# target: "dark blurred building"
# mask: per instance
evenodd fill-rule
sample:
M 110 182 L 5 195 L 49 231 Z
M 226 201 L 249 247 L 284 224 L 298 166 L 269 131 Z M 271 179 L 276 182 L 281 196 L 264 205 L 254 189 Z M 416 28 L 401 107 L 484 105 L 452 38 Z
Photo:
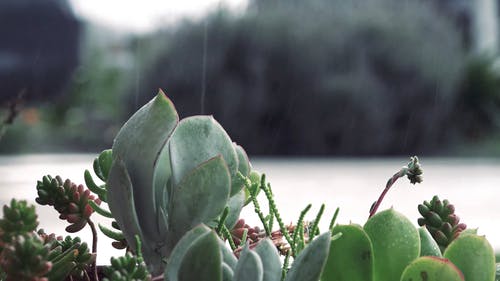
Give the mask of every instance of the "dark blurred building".
M 78 62 L 80 31 L 80 23 L 75 17 L 68 3 L 64 0 L 1 0 L 0 5 L 0 103 L 10 100 L 22 92 L 27 100 L 39 100 L 60 93 L 64 86 L 68 81 Z

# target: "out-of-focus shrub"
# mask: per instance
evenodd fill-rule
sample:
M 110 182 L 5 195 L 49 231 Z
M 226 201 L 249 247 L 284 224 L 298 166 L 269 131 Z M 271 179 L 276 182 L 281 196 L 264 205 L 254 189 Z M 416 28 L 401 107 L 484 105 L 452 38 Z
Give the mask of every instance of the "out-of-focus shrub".
M 143 70 L 140 91 L 132 91 L 131 98 L 141 104 L 155 94 L 160 86 L 175 102 L 181 114 L 211 113 L 219 120 L 232 136 L 253 154 L 351 154 L 360 155 L 434 152 L 447 143 L 457 97 L 456 90 L 464 63 L 464 57 L 460 35 L 453 24 L 426 2 L 416 1 L 381 0 L 371 1 L 317 0 L 313 1 L 275 1 L 263 8 L 251 8 L 247 14 L 237 17 L 219 10 L 200 22 L 188 22 L 179 26 L 176 31 L 156 34 L 156 39 L 166 47 L 153 58 L 154 63 Z
M 132 71 L 133 61 L 128 38 L 111 38 L 114 32 L 88 24 L 82 42 L 80 63 L 73 74 L 65 94 L 54 100 L 45 100 L 33 106 L 27 105 L 21 112 L 13 124 L 9 127 L 1 140 L 0 153 L 31 152 L 89 151 L 93 152 L 110 147 L 124 117 L 122 99 Z
M 497 131 L 500 127 L 500 67 L 498 59 L 493 56 L 487 55 L 482 55 L 469 58 L 463 77 L 456 102 L 455 117 L 455 124 L 462 137 L 467 141 L 477 141 Z

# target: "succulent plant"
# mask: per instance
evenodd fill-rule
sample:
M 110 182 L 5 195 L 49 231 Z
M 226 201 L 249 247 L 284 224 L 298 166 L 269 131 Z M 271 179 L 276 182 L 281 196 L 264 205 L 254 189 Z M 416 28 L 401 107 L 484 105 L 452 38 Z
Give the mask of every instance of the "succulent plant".
M 49 251 L 49 246 L 43 244 L 42 240 L 35 233 L 27 233 L 25 234 L 16 236 L 9 244 L 5 245 L 0 257 L 0 265 L 6 275 L 6 281 L 32 280 L 35 281 L 45 281 L 49 279 L 46 276 L 52 267 L 52 263 L 48 261 Z
M 89 201 L 94 201 L 95 204 L 99 205 L 101 200 L 94 197 L 87 188 L 86 190 L 83 185 L 77 185 L 68 179 L 64 181 L 57 175 L 54 179 L 50 176 L 44 176 L 42 180 L 37 182 L 37 187 L 38 197 L 34 200 L 41 205 L 46 205 L 53 206 L 60 214 L 59 219 L 67 220 L 70 224 L 65 230 L 69 232 L 76 232 L 82 229 L 88 222 L 91 215 L 94 211 L 89 204 Z
M 460 219 L 455 213 L 455 207 L 446 200 L 441 201 L 438 196 L 434 196 L 430 202 L 426 201 L 418 205 L 418 211 L 424 217 L 418 218 L 418 224 L 421 226 L 425 226 L 440 247 L 442 251 L 455 239 L 457 238 L 462 231 L 466 229 L 466 224 L 460 223 Z
M 166 280 L 173 281 L 209 280 L 214 281 L 277 281 L 282 279 L 283 270 L 277 250 L 269 238 L 262 239 L 252 250 L 248 245 L 244 247 L 238 260 L 233 255 L 215 233 L 205 226 L 200 225 L 185 234 L 173 250 L 164 274 Z M 285 268 L 286 281 L 318 281 L 329 252 L 330 235 L 328 231 L 314 239 L 295 259 L 291 269 Z
M 36 214 L 34 205 L 28 205 L 27 201 L 23 200 L 19 201 L 12 199 L 10 202 L 10 206 L 4 204 L 3 211 L 3 217 L 0 221 L 0 252 L 1 252 L 6 243 L 10 243 L 14 237 L 26 234 L 34 231 L 38 225 L 37 214 Z
M 69 250 L 76 250 L 72 260 L 75 264 L 70 274 L 73 276 L 82 278 L 88 269 L 96 259 L 96 253 L 90 253 L 87 243 L 81 241 L 79 237 L 72 238 L 71 236 L 66 236 L 64 240 L 57 240 L 56 245 L 61 247 L 61 252 L 65 252 Z
M 97 194 L 99 199 L 103 202 L 107 203 L 107 187 L 106 183 L 112 163 L 112 152 L 110 148 L 101 152 L 98 157 L 94 158 L 93 167 L 94 172 L 100 180 L 104 182 L 103 184 L 99 185 L 97 184 L 88 170 L 85 170 L 84 175 L 85 182 L 87 186 L 93 193 Z M 93 201 L 89 201 L 89 204 L 95 212 L 107 218 L 113 219 L 111 225 L 113 229 L 111 229 L 100 224 L 98 226 L 102 233 L 114 240 L 111 245 L 117 249 L 124 249 L 128 246 L 125 238 L 114 218 L 113 214 L 108 210 L 104 209 L 101 205 L 97 204 Z
M 124 256 L 116 258 L 112 257 L 111 260 L 111 266 L 105 268 L 105 275 L 108 276 L 102 280 L 104 281 L 146 281 L 151 280 L 151 276 L 146 269 L 146 265 L 141 257 L 135 256 L 127 252 Z
M 106 183 L 108 188 L 107 197 L 109 207 L 130 248 L 135 251 L 134 237 L 138 234 L 143 244 L 143 252 L 144 258 L 151 272 L 156 275 L 162 272 L 164 267 L 164 259 L 168 257 L 180 238 L 189 230 L 200 223 L 212 223 L 228 205 L 232 212 L 239 213 L 244 202 L 243 180 L 237 176 L 239 172 L 245 177 L 250 173 L 250 165 L 245 152 L 241 147 L 233 143 L 222 127 L 210 116 L 194 116 L 180 120 L 172 103 L 161 90 L 158 95 L 134 114 L 123 126 L 116 137 L 112 149 L 113 160 Z M 234 225 L 238 216 L 232 215 L 233 221 L 228 221 L 227 225 Z

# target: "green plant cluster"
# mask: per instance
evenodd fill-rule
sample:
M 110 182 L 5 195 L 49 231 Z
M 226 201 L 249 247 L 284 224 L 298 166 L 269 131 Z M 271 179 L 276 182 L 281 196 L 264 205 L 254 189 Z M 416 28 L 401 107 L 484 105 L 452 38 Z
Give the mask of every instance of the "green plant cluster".
M 84 174 L 88 189 L 57 177 L 47 176 L 37 183 L 38 203 L 53 206 L 60 214 L 60 219 L 71 222 L 68 232 L 76 231 L 88 224 L 93 234 L 92 250 L 77 237 L 58 237 L 36 230 L 38 223 L 34 207 L 23 201 L 12 200 L 10 206 L 4 206 L 4 218 L 0 220 L 0 280 L 26 280 L 45 281 L 78 280 L 137 281 L 141 280 L 196 281 L 416 281 L 494 281 L 498 273 L 493 250 L 487 239 L 459 222 L 453 205 L 436 197 L 418 207 L 423 217 L 417 221 L 422 226 L 417 229 L 411 221 L 393 208 L 377 212 L 378 207 L 386 194 L 398 179 L 406 176 L 412 184 L 422 182 L 422 168 L 417 157 L 411 157 L 410 162 L 391 177 L 379 198 L 371 207 L 369 218 L 363 226 L 357 224 L 341 225 L 335 223 L 339 209 L 332 217 L 328 231 L 321 232 L 318 226 L 326 207 L 322 205 L 312 221 L 305 219 L 312 206 L 308 205 L 301 211 L 295 224 L 284 224 L 271 188 L 264 174 L 253 171 L 243 148 L 233 143 L 222 127 L 210 116 L 188 117 L 180 121 L 171 101 L 161 91 L 155 98 L 136 112 L 125 124 L 117 135 L 112 149 L 103 151 L 94 161 L 94 172 L 104 184 L 97 185 L 88 170 Z M 90 217 L 94 212 L 114 219 L 113 230 L 100 226 L 101 231 L 127 249 L 124 256 L 111 259 L 111 265 L 98 272 L 95 262 L 97 251 L 97 233 Z M 263 227 L 250 227 L 240 216 L 241 209 L 250 202 Z M 261 207 L 260 194 L 266 198 L 268 214 Z M 100 200 L 109 204 L 109 211 L 100 206 Z
M 79 237 L 73 238 L 68 236 L 64 239 L 57 237 L 53 234 L 48 235 L 42 230 L 35 231 L 38 224 L 37 216 L 33 205 L 29 205 L 25 200 L 19 201 L 13 199 L 9 206 L 4 206 L 4 216 L 0 221 L 1 244 L 0 253 L 0 276 L 4 275 L 0 280 L 25 280 L 56 281 L 63 280 L 70 275 L 75 277 L 82 278 L 87 274 L 87 270 L 90 265 L 95 262 L 96 254 L 90 252 L 86 243 L 81 241 Z
M 59 219 L 67 220 L 70 224 L 65 230 L 69 232 L 77 232 L 87 225 L 88 222 L 91 215 L 94 211 L 88 202 L 92 201 L 99 206 L 100 200 L 95 198 L 88 189 L 85 189 L 83 185 L 77 185 L 68 179 L 63 181 L 61 177 L 57 176 L 53 178 L 49 175 L 43 177 L 42 181 L 38 181 L 37 188 L 38 197 L 36 198 L 36 202 L 41 205 L 46 205 L 53 206 L 60 214 Z

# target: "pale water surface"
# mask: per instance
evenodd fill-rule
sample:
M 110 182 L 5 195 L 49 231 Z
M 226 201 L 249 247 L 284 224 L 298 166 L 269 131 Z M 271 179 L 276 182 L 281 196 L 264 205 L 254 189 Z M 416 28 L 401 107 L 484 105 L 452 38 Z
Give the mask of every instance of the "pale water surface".
M 323 230 L 327 226 L 335 208 L 340 207 L 338 222 L 364 224 L 367 218 L 369 208 L 381 192 L 388 178 L 409 160 L 404 158 L 378 159 L 332 159 L 252 158 L 254 168 L 266 174 L 275 194 L 276 202 L 286 223 L 297 218 L 302 209 L 310 202 L 314 205 L 306 219 L 313 219 L 321 204 L 326 203 L 326 209 L 323 220 Z M 447 198 L 454 204 L 462 222 L 473 228 L 479 227 L 479 233 L 485 235 L 496 250 L 500 250 L 500 160 L 486 159 L 420 158 L 424 171 L 424 183 L 414 186 L 407 180 L 400 179 L 386 197 L 381 209 L 393 207 L 416 222 L 419 216 L 416 206 L 424 200 L 430 200 L 436 193 L 443 199 Z M 75 154 L 71 155 L 46 155 L 0 156 L 0 205 L 8 204 L 11 198 L 26 199 L 33 203 L 36 196 L 36 181 L 48 174 L 68 178 L 77 183 L 83 183 L 83 170 L 92 168 L 92 162 L 95 155 Z M 36 206 L 41 225 L 46 231 L 66 235 L 64 229 L 67 224 L 60 221 L 55 210 L 46 206 Z M 123 254 L 110 246 L 110 241 L 100 233 L 98 263 L 103 264 L 109 263 L 109 257 Z M 241 214 L 251 225 L 258 225 L 259 221 L 251 206 L 247 206 Z M 90 244 L 92 235 L 86 227 L 79 235 Z M 109 222 L 95 214 L 96 221 L 109 227 Z M 262 206 L 267 205 L 262 197 Z

